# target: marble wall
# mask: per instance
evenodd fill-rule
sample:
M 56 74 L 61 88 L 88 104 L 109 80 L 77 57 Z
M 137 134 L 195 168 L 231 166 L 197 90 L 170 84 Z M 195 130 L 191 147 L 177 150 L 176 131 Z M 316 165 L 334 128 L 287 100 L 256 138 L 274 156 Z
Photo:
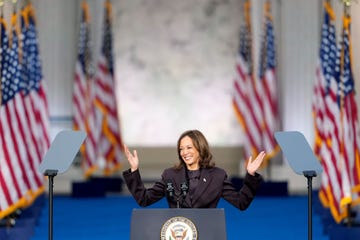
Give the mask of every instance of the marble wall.
M 175 143 L 179 134 L 184 130 L 196 128 L 202 130 L 212 144 L 223 145 L 240 144 L 241 131 L 235 117 L 231 104 L 232 84 L 238 41 L 238 32 L 242 18 L 240 1 L 234 0 L 220 1 L 216 0 L 180 1 L 154 0 L 150 1 L 142 0 L 132 1 L 114 1 L 115 21 L 116 76 L 117 74 L 120 110 L 124 137 L 129 144 L 152 145 L 166 145 Z

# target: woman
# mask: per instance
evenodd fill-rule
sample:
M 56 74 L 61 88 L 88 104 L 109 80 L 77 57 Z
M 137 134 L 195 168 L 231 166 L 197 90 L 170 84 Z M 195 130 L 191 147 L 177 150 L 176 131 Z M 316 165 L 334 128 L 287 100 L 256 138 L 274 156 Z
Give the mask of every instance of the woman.
M 183 133 L 179 138 L 177 145 L 179 163 L 174 167 L 166 169 L 162 172 L 161 180 L 157 181 L 151 188 L 145 188 L 138 169 L 139 161 L 136 150 L 131 153 L 126 145 L 125 148 L 125 153 L 131 168 L 123 172 L 123 176 L 129 190 L 139 205 L 143 207 L 149 206 L 166 196 L 169 207 L 172 208 L 178 207 L 185 208 L 216 208 L 221 197 L 239 209 L 244 210 L 249 206 L 255 195 L 258 188 L 262 181 L 262 177 L 256 172 L 264 159 L 265 153 L 261 152 L 253 161 L 250 156 L 247 166 L 247 173 L 244 180 L 244 184 L 239 192 L 236 190 L 229 180 L 225 171 L 221 168 L 215 167 L 207 140 L 201 132 L 197 130 L 190 130 Z

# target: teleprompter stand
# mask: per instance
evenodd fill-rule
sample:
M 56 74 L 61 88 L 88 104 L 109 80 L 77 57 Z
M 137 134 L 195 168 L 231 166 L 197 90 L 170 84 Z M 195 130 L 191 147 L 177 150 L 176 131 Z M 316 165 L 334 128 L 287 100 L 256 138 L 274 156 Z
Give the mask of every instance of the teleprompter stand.
M 53 193 L 54 177 L 59 173 L 63 173 L 68 170 L 76 155 L 81 145 L 86 137 L 86 133 L 81 131 L 72 131 L 62 131 L 57 134 L 49 149 L 40 164 L 39 169 L 44 175 L 48 177 L 49 187 L 49 208 L 48 239 L 51 240 L 53 239 Z
M 304 175 L 307 179 L 308 191 L 308 239 L 311 240 L 312 238 L 312 179 L 322 172 L 322 168 L 320 163 L 315 156 L 310 146 L 303 135 L 299 132 L 295 131 L 289 131 L 287 132 L 277 132 L 274 134 L 275 138 L 279 144 L 281 149 L 294 172 L 300 175 Z

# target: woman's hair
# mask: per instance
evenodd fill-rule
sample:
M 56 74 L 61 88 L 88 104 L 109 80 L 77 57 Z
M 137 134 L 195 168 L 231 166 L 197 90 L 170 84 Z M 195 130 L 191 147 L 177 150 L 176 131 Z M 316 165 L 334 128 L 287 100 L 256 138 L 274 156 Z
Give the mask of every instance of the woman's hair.
M 215 164 L 212 160 L 212 155 L 210 151 L 209 145 L 204 135 L 198 130 L 189 130 L 182 133 L 177 142 L 177 150 L 178 154 L 179 162 L 175 167 L 175 168 L 179 169 L 185 166 L 185 163 L 182 158 L 180 152 L 180 143 L 183 138 L 187 136 L 191 138 L 194 146 L 199 153 L 200 159 L 199 164 L 201 169 L 202 168 L 210 168 L 215 166 Z

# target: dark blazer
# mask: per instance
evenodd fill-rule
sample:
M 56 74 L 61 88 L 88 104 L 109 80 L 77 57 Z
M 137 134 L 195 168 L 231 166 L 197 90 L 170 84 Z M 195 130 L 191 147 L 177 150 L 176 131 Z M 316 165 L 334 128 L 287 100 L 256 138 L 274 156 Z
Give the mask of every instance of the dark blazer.
M 238 192 L 234 187 L 229 180 L 226 173 L 223 169 L 216 167 L 211 168 L 205 168 L 201 169 L 199 182 L 192 196 L 189 194 L 184 194 L 180 186 L 186 182 L 185 168 L 179 170 L 172 168 L 165 169 L 161 177 L 161 180 L 157 181 L 151 188 L 146 189 L 141 179 L 139 169 L 131 173 L 130 169 L 123 172 L 123 176 L 129 190 L 139 205 L 145 207 L 154 203 L 166 196 L 169 207 L 172 208 L 180 207 L 187 208 L 216 208 L 221 197 L 239 209 L 244 210 L 249 206 L 255 196 L 256 192 L 262 181 L 261 175 L 257 174 L 254 176 L 246 174 L 242 188 Z M 174 191 L 170 191 L 173 187 Z

